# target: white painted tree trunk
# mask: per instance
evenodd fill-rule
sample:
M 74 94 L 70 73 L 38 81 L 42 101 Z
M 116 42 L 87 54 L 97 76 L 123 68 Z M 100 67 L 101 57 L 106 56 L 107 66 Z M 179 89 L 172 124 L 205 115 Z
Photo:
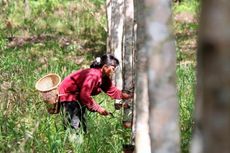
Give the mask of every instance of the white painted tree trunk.
M 192 143 L 191 153 L 230 153 L 230 81 L 230 54 L 229 50 L 230 46 L 230 35 L 229 31 L 230 21 L 230 1 L 202 0 L 202 8 L 199 38 L 198 57 L 197 55 L 198 64 L 196 105 L 195 112 L 196 127 Z

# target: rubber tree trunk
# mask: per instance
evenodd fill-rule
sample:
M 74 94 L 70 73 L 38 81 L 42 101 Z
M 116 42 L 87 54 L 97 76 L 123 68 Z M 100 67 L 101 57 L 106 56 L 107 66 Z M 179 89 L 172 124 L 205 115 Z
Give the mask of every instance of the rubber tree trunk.
M 152 1 L 148 0 L 144 0 L 145 8 L 143 9 L 145 14 L 145 22 L 146 26 L 145 37 L 146 38 L 144 46 L 148 59 L 147 68 L 148 82 L 149 108 L 149 125 L 150 129 L 151 149 L 151 153 L 180 153 L 179 132 L 179 121 L 178 104 L 176 90 L 177 92 L 176 83 L 176 54 L 174 40 L 171 34 L 171 16 L 172 12 L 171 7 L 171 0 L 156 0 Z
M 136 85 L 135 90 L 136 95 L 134 100 L 136 105 L 136 124 L 135 122 L 136 127 L 135 148 L 136 153 L 151 153 L 151 148 L 149 130 L 149 123 L 148 125 L 149 117 L 149 106 L 148 91 L 147 70 L 147 51 L 144 45 L 145 45 L 145 21 L 144 14 L 143 9 L 144 11 L 144 5 L 142 0 L 134 0 L 134 14 L 136 22 L 136 28 L 134 29 L 136 36 L 135 35 L 136 49 L 136 59 L 135 70 L 136 74 L 135 85 Z
M 107 53 L 110 53 L 114 55 L 120 61 L 122 61 L 122 48 L 123 50 L 122 43 L 123 34 L 124 18 L 124 12 L 123 14 L 124 8 L 124 0 L 108 0 L 106 1 L 107 11 L 107 18 L 108 24 L 107 22 L 108 28 L 107 49 Z M 116 86 L 120 89 L 122 89 L 122 64 L 120 64 L 120 70 L 115 72 L 115 78 Z
M 124 46 L 123 53 L 123 58 L 122 62 L 123 66 L 123 80 L 125 80 L 123 83 L 123 89 L 127 91 L 132 91 L 134 87 L 133 74 L 134 76 L 133 69 L 133 64 L 134 57 L 133 59 L 134 51 L 134 11 L 133 0 L 126 0 L 125 3 L 125 10 L 124 8 L 125 14 L 124 30 L 123 39 L 123 48 Z
M 124 3 L 124 14 L 125 18 L 124 23 L 123 45 L 123 58 L 122 62 L 123 66 L 123 73 L 122 71 L 123 79 L 123 90 L 128 93 L 133 93 L 134 91 L 134 42 L 134 9 L 133 0 L 125 0 Z M 134 103 L 133 99 L 128 99 L 130 100 L 124 100 L 123 103 L 124 103 L 129 107 L 124 107 L 123 123 L 125 128 L 132 128 L 132 136 L 131 141 L 130 143 L 134 144 L 135 131 L 135 127 L 133 123 L 134 117 Z
M 107 40 L 107 48 L 106 52 L 109 53 L 113 52 L 111 50 L 111 44 L 110 46 L 111 42 L 111 38 L 112 40 L 111 35 L 111 24 L 112 10 L 112 5 L 111 0 L 106 0 L 106 10 L 107 24 L 107 35 L 108 33 Z
M 195 111 L 196 128 L 192 143 L 192 147 L 191 152 L 194 153 L 228 153 L 230 150 L 230 80 L 230 35 L 229 31 L 230 23 L 230 1 L 224 0 L 220 1 L 210 0 L 202 0 L 202 7 L 200 27 L 199 34 L 199 44 L 197 58 L 198 62 L 196 106 Z

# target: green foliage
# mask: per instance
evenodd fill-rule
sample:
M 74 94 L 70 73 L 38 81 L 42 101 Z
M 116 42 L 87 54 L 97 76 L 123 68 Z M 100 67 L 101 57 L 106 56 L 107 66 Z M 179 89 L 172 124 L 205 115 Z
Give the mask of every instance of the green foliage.
M 180 3 L 176 4 L 175 3 L 173 8 L 174 12 L 175 13 L 184 12 L 188 12 L 194 14 L 194 15 L 199 12 L 200 8 L 200 0 L 184 0 Z

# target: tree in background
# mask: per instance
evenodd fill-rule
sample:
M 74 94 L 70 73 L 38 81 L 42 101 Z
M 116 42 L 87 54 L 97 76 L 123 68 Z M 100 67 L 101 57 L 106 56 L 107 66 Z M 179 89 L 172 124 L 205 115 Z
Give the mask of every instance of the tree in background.
M 133 92 L 134 88 L 134 68 L 133 70 L 134 62 L 134 11 L 133 0 L 125 0 L 127 1 L 122 0 L 116 1 L 118 0 L 107 0 L 107 6 L 108 31 L 107 48 L 107 53 L 111 53 L 115 55 L 120 61 L 120 70 L 115 73 L 115 79 L 116 84 L 119 88 L 128 92 Z M 132 127 L 132 121 L 133 117 L 132 106 L 133 100 L 129 100 L 122 102 L 127 104 L 124 110 L 123 121 L 124 127 L 128 127 L 128 128 Z M 117 105 L 121 101 L 116 101 Z
M 122 41 L 123 36 L 124 18 L 124 0 L 108 0 L 106 1 L 107 19 L 108 32 L 107 45 L 107 53 L 109 53 L 114 54 L 119 61 L 123 60 L 122 59 L 122 48 L 123 50 Z M 116 71 L 115 77 L 116 85 L 118 88 L 122 89 L 122 68 L 122 64 L 120 64 L 120 69 L 121 71 Z
M 123 67 L 122 65 L 123 71 L 122 70 L 123 82 L 123 90 L 129 93 L 130 92 L 134 93 L 134 79 L 135 75 L 134 72 L 135 60 L 134 56 L 135 47 L 134 43 L 135 39 L 134 34 L 134 7 L 133 0 L 125 0 L 124 3 L 124 25 L 123 42 L 122 61 Z M 135 108 L 134 101 L 133 99 L 123 101 L 125 104 L 123 116 L 123 126 L 127 128 L 132 128 L 132 131 L 130 143 L 134 146 L 135 134 L 135 125 L 133 124 L 135 121 Z
M 203 0 L 202 2 L 199 37 L 199 42 L 197 58 L 198 64 L 196 106 L 195 111 L 196 127 L 192 143 L 191 153 L 225 153 L 229 152 L 230 148 L 230 95 L 230 54 L 229 50 L 230 46 L 230 35 L 229 31 L 230 21 L 230 1 Z

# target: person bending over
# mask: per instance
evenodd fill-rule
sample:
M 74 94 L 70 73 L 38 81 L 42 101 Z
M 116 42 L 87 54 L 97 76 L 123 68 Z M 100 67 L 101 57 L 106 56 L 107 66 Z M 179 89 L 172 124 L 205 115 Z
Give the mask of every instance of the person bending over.
M 97 112 L 101 115 L 106 116 L 110 113 L 104 108 L 99 105 L 92 97 L 92 96 L 100 94 L 101 92 L 105 92 L 109 96 L 114 99 L 128 99 L 133 97 L 133 94 L 128 94 L 123 92 L 116 87 L 112 82 L 112 75 L 116 69 L 119 64 L 119 60 L 112 55 L 108 54 L 99 57 L 98 56 L 94 62 L 90 65 L 90 68 L 85 69 L 76 71 L 72 73 L 65 77 L 58 88 L 59 92 L 59 102 L 61 103 L 62 111 L 64 115 L 64 128 L 66 129 L 69 124 L 73 129 L 77 129 L 81 126 L 83 127 L 83 131 L 87 133 L 85 115 L 86 108 L 92 112 Z

